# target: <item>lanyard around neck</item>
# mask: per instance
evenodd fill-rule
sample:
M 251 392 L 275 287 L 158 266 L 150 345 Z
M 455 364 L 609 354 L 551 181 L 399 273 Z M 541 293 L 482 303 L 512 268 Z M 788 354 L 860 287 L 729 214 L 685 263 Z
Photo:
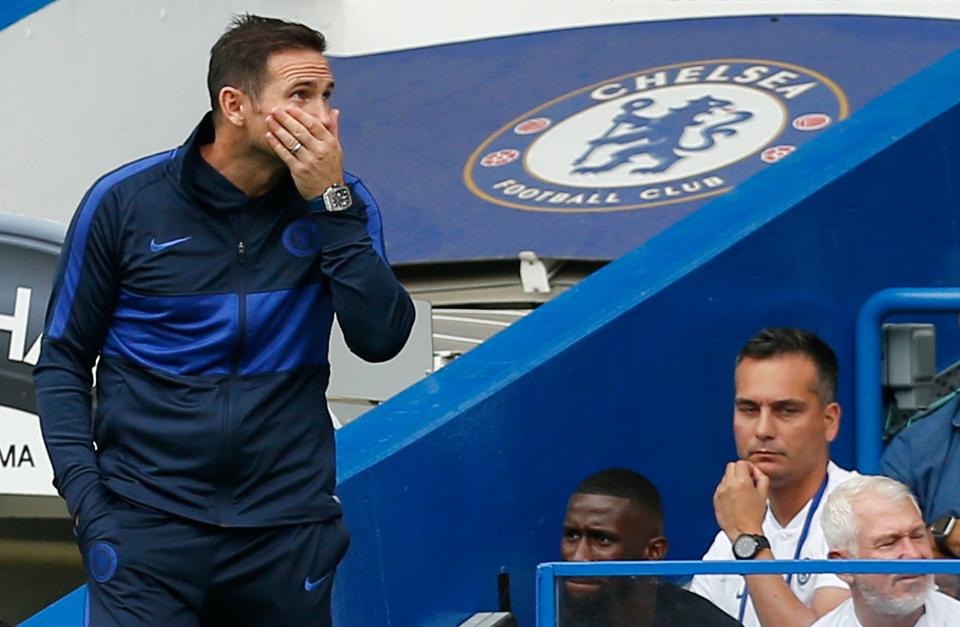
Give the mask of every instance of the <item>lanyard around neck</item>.
M 808 537 L 813 518 L 820 504 L 825 492 L 829 477 L 827 472 L 811 503 L 805 519 L 793 558 L 795 560 L 799 559 L 803 547 Z M 747 603 L 749 596 L 749 592 L 747 588 L 746 580 L 744 578 L 744 591 L 741 597 L 738 622 L 743 623 Z M 789 587 L 792 580 L 793 572 L 786 576 L 785 581 Z

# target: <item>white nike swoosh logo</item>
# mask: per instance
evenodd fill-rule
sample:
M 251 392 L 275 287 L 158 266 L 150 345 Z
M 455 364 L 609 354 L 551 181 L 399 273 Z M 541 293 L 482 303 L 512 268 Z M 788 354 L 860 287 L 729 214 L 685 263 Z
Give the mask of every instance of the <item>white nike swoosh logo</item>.
M 160 252 L 169 248 L 185 242 L 192 239 L 192 235 L 180 238 L 160 243 L 158 243 L 154 237 L 150 243 L 150 250 L 153 252 Z

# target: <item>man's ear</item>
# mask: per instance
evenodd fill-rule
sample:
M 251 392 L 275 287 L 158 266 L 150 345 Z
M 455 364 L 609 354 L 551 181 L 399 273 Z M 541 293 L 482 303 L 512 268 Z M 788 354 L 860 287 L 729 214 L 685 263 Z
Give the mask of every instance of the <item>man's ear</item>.
M 830 550 L 827 555 L 828 559 L 849 559 L 852 557 L 849 551 L 841 550 Z M 854 581 L 854 576 L 850 574 L 837 574 L 837 577 L 849 585 L 852 585 Z
M 835 440 L 839 432 L 841 417 L 841 406 L 835 401 L 827 404 L 824 408 L 823 415 L 825 426 L 825 436 L 828 443 Z
M 663 536 L 656 536 L 649 541 L 646 546 L 644 552 L 646 560 L 658 561 L 664 559 L 667 553 L 669 547 L 667 538 Z
M 245 114 L 250 111 L 249 104 L 249 100 L 245 94 L 240 90 L 230 86 L 224 86 L 220 91 L 218 97 L 218 101 L 221 114 L 224 120 L 228 123 L 238 127 L 243 127 L 246 121 Z

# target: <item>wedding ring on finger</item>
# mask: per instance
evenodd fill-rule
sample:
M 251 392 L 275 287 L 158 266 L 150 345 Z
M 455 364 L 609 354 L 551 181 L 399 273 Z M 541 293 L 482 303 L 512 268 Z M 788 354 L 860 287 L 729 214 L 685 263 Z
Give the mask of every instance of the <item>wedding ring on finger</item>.
M 303 147 L 302 142 L 301 144 L 298 140 L 293 146 L 289 148 L 290 153 L 294 155 Z

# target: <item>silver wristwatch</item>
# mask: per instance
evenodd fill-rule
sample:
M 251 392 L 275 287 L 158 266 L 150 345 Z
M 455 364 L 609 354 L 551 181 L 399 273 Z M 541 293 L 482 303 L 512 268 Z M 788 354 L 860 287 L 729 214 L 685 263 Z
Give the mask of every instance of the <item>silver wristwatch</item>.
M 339 183 L 335 183 L 326 189 L 322 196 L 325 207 L 328 212 L 337 212 L 345 210 L 352 206 L 353 201 L 348 187 Z

